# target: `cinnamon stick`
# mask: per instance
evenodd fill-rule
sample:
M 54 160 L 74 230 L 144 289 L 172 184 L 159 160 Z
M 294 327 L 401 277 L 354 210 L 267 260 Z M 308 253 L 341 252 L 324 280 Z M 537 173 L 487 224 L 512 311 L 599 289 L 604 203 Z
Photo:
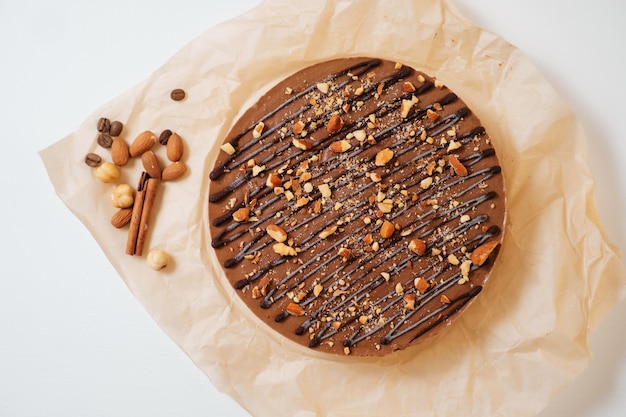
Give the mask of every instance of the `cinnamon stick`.
M 150 216 L 151 212 L 156 196 L 158 186 L 160 182 L 158 178 L 149 178 L 145 187 L 146 193 L 145 193 L 139 226 L 137 239 L 134 253 L 140 256 L 142 255 L 145 242 L 146 235 L 148 231 Z
M 147 190 L 148 175 L 145 171 L 141 176 L 137 189 L 130 222 L 126 248 L 126 254 L 131 255 L 135 254 L 136 247 L 145 198 Z

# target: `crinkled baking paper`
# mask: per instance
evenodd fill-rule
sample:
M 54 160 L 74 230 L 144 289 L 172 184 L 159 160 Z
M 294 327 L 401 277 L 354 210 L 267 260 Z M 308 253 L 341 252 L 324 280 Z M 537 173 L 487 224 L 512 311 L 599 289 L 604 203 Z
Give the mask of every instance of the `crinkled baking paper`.
M 325 1 L 302 0 L 266 0 L 250 12 L 212 28 L 193 40 L 140 84 L 99 108 L 72 133 L 40 153 L 59 197 L 90 231 L 127 286 L 163 330 L 176 342 L 221 391 L 226 392 L 255 417 L 284 415 L 340 417 L 393 416 L 501 416 L 514 417 L 534 415 L 585 369 L 590 359 L 588 336 L 611 306 L 626 295 L 625 266 L 604 235 L 597 216 L 593 193 L 594 183 L 587 161 L 587 139 L 574 113 L 523 54 L 500 37 L 474 26 L 447 0 Z M 271 86 L 297 70 L 320 61 L 346 56 L 369 56 L 399 61 L 437 77 L 467 102 L 485 125 L 499 154 L 507 186 L 508 214 L 504 243 L 490 279 L 482 294 L 452 326 L 413 348 L 377 359 L 329 356 L 296 345 L 268 329 L 247 310 L 226 281 L 210 247 L 207 222 L 208 175 L 220 143 L 238 116 Z M 82 160 L 87 152 L 95 151 L 110 161 L 110 155 L 95 144 L 95 125 L 100 116 L 125 122 L 124 138 L 130 142 L 140 131 L 172 129 L 183 136 L 187 149 L 184 159 L 190 172 L 179 181 L 161 184 L 146 245 L 167 250 L 175 261 L 165 270 L 155 272 L 146 267 L 145 259 L 124 255 L 126 231 L 112 228 L 108 222 L 114 210 L 108 198 L 113 185 L 101 184 Z M 120 181 L 136 185 L 142 167 L 138 158 L 123 168 Z M 168 95 L 174 87 L 187 91 L 185 102 L 173 102 Z M 165 161 L 163 146 L 154 150 Z

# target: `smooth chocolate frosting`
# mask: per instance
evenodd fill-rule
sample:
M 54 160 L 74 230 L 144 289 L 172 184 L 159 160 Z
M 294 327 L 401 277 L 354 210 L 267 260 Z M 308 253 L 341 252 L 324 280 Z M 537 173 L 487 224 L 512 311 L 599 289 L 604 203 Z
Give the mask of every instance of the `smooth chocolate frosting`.
M 355 355 L 382 355 L 408 346 L 435 333 L 458 316 L 481 291 L 492 268 L 502 237 L 505 218 L 504 184 L 497 156 L 485 128 L 461 99 L 435 79 L 404 65 L 380 59 L 350 58 L 319 63 L 294 74 L 273 87 L 235 123 L 222 146 L 210 176 L 209 214 L 212 245 L 227 277 L 243 301 L 262 321 L 289 339 L 319 351 Z

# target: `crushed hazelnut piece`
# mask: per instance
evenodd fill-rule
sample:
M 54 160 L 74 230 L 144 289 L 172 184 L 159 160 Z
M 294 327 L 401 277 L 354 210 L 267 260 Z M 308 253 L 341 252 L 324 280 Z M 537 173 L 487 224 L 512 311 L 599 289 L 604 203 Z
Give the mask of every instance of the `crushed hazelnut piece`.
M 409 242 L 408 248 L 413 252 L 421 256 L 425 254 L 426 252 L 426 243 L 422 240 L 418 239 L 414 239 Z
M 232 144 L 228 143 L 224 143 L 221 147 L 221 151 L 222 150 L 229 155 L 233 155 L 236 151 Z
M 250 211 L 248 207 L 243 207 L 234 212 L 232 216 L 233 220 L 237 222 L 244 222 L 248 220 Z
M 326 126 L 326 129 L 329 134 L 333 134 L 339 132 L 343 126 L 344 123 L 342 119 L 339 115 L 333 115 L 330 119 Z
M 291 315 L 297 316 L 301 316 L 305 314 L 303 307 L 297 304 L 292 302 L 291 304 L 290 302 L 286 308 L 286 312 L 290 314 Z
M 403 92 L 412 92 L 416 91 L 416 89 L 412 82 L 407 81 L 403 83 Z
M 328 94 L 329 90 L 329 86 L 328 83 L 317 83 L 316 88 L 323 94 Z
M 254 138 L 256 139 L 260 137 L 264 128 L 265 127 L 264 122 L 259 122 L 254 128 L 252 133 Z
M 394 153 L 391 149 L 387 148 L 385 148 L 378 152 L 375 159 L 375 165 L 378 166 L 383 166 L 385 165 L 393 159 Z
M 434 121 L 438 119 L 439 118 L 439 114 L 434 111 L 430 109 L 428 109 L 426 114 L 429 120 Z
M 273 248 L 274 252 L 282 256 L 295 256 L 297 255 L 297 251 L 292 247 L 281 242 L 273 245 L 272 249 Z
M 330 144 L 330 150 L 336 153 L 341 153 L 345 152 L 351 148 L 351 143 L 347 140 L 339 140 L 341 141 L 336 141 Z
M 385 220 L 382 225 L 380 229 L 380 234 L 382 238 L 387 239 L 391 237 L 395 231 L 395 226 L 390 222 L 386 220 Z
M 287 239 L 287 234 L 284 229 L 283 229 L 277 225 L 271 224 L 267 226 L 266 231 L 269 236 L 277 242 L 281 243 L 286 241 Z
M 431 287 L 430 286 L 428 282 L 423 278 L 415 278 L 414 283 L 416 290 L 423 294 L 427 290 Z
M 423 189 L 427 189 L 431 186 L 433 182 L 433 178 L 431 177 L 427 177 L 420 182 L 420 187 Z
M 292 140 L 292 144 L 297 148 L 303 150 L 309 150 L 312 148 L 312 144 L 307 141 L 302 139 L 295 138 Z
M 337 231 L 338 227 L 338 226 L 333 225 L 326 228 L 319 234 L 319 236 L 321 239 L 325 239 L 332 235 Z

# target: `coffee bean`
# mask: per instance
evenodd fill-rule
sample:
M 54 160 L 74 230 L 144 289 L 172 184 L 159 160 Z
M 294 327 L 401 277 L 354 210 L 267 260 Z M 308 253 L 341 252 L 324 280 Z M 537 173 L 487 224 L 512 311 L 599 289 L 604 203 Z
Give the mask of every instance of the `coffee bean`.
M 97 143 L 104 148 L 109 148 L 111 147 L 113 142 L 113 138 L 107 133 L 100 133 L 97 139 Z
M 172 131 L 170 129 L 166 129 L 160 134 L 159 139 L 159 143 L 163 145 L 167 145 L 168 142 L 171 135 L 172 135 Z
M 110 121 L 107 117 L 102 117 L 98 120 L 97 125 L 97 131 L 105 133 L 109 132 L 110 126 Z
M 123 129 L 123 125 L 121 122 L 117 121 L 113 121 L 110 126 L 109 133 L 110 135 L 114 137 L 118 137 L 121 133 Z
M 176 101 L 180 101 L 184 99 L 186 95 L 185 91 L 182 89 L 179 88 L 172 90 L 170 96 L 172 100 Z
M 88 166 L 93 167 L 97 167 L 101 164 L 102 160 L 100 156 L 98 154 L 92 153 L 88 153 L 85 157 L 85 162 Z

